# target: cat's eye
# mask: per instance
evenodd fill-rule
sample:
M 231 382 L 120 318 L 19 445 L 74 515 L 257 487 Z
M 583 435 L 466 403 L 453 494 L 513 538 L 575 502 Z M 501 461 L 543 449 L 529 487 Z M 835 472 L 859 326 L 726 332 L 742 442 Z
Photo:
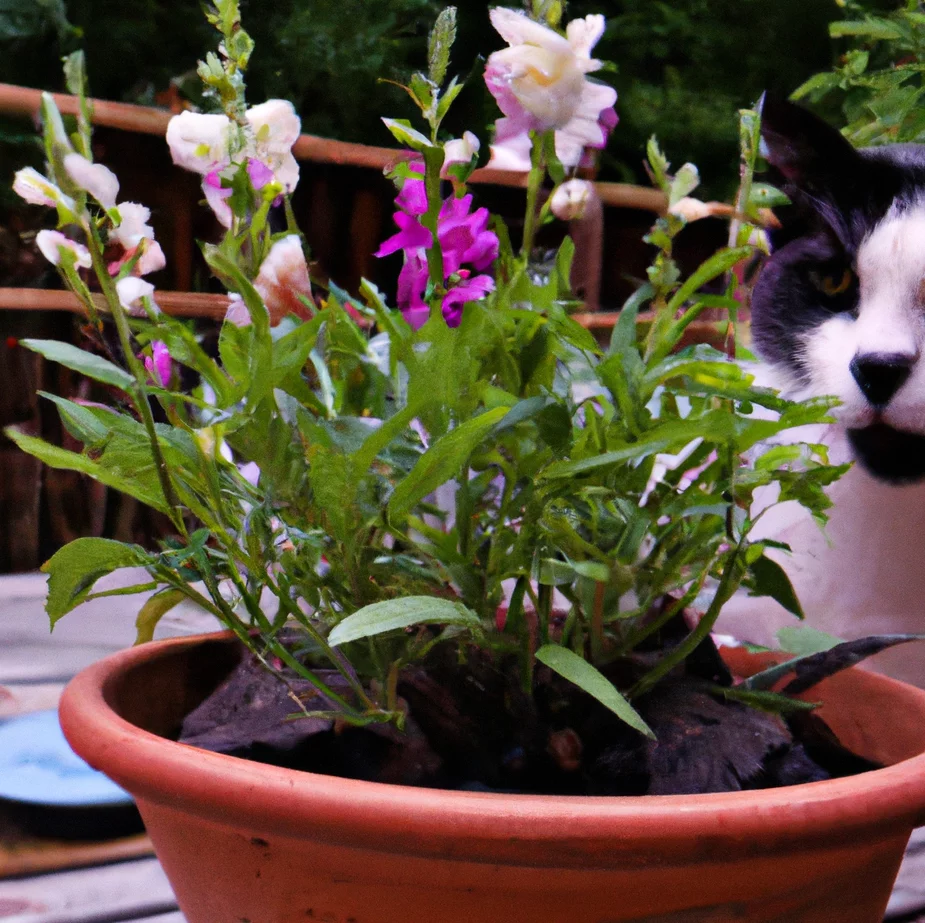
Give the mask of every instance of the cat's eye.
M 850 268 L 846 268 L 840 273 L 827 274 L 814 272 L 810 273 L 810 279 L 818 290 L 830 298 L 846 293 L 851 287 L 856 277 Z

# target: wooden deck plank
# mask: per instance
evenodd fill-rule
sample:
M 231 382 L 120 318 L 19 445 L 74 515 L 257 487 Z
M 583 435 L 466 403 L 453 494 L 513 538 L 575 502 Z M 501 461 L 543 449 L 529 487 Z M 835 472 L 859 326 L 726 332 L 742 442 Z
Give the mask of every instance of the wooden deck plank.
M 20 879 L 0 881 L 0 919 L 5 923 L 116 923 L 120 921 L 163 917 L 177 910 L 176 902 L 169 884 L 157 860 L 152 858 Z M 167 921 L 174 922 L 169 915 Z

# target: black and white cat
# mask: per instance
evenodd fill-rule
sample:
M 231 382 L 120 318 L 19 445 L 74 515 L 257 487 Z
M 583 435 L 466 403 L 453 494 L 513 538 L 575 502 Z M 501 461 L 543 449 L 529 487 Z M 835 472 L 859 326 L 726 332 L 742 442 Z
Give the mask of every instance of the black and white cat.
M 842 637 L 925 630 L 925 145 L 900 144 L 856 151 L 836 130 L 797 105 L 767 100 L 763 120 L 764 153 L 793 204 L 780 211 L 783 227 L 775 235 L 772 254 L 757 280 L 752 303 L 752 342 L 766 364 L 758 376 L 793 398 L 832 394 L 841 400 L 836 422 L 806 437 L 829 445 L 832 462 L 854 460 L 857 464 L 828 491 L 834 504 L 825 534 L 793 503 L 771 510 L 760 526 L 764 535 L 790 543 L 794 554 L 779 556 L 803 604 L 810 625 Z M 720 629 L 757 643 L 770 643 L 779 626 L 796 623 L 772 601 L 737 597 L 724 614 Z M 925 687 L 925 650 L 909 644 L 878 655 L 869 665 Z

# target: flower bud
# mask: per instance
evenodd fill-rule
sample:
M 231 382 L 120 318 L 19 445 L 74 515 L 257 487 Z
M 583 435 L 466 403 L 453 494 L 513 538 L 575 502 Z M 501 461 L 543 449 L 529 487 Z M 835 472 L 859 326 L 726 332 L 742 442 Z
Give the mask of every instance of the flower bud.
M 590 182 L 579 179 L 571 179 L 559 186 L 553 193 L 550 204 L 550 208 L 553 214 L 561 220 L 569 221 L 580 219 L 583 215 L 589 199 L 593 192 L 593 186 Z

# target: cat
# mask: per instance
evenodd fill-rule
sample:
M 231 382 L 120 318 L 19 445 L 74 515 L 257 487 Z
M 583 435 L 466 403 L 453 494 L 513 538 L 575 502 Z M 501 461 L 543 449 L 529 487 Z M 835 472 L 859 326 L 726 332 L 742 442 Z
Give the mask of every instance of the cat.
M 833 394 L 842 403 L 833 413 L 837 421 L 800 437 L 828 444 L 832 462 L 855 462 L 846 475 L 827 490 L 833 504 L 825 533 L 794 502 L 769 510 L 755 534 L 789 543 L 793 554 L 773 553 L 791 578 L 811 626 L 846 639 L 879 633 L 925 632 L 925 145 L 901 144 L 857 150 L 835 129 L 799 105 L 768 98 L 763 109 L 762 150 L 774 178 L 793 203 L 778 212 L 782 225 L 772 236 L 772 251 L 755 284 L 751 308 L 752 343 L 763 363 L 758 369 L 757 382 L 775 385 L 791 399 Z M 717 629 L 751 642 L 773 646 L 777 629 L 797 622 L 772 600 L 738 596 L 728 606 Z M 925 652 L 918 643 L 887 650 L 868 663 L 872 667 L 925 688 Z

